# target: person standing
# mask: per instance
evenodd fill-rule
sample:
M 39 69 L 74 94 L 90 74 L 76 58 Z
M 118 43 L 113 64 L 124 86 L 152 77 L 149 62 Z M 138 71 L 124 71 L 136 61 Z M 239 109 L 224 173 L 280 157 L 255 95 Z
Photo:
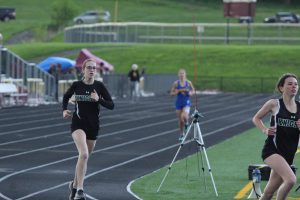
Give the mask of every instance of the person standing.
M 137 64 L 133 64 L 130 71 L 129 70 L 128 76 L 129 82 L 130 96 L 132 101 L 134 102 L 138 100 L 140 96 L 139 85 L 140 78 L 140 74 L 138 69 L 138 65 Z
M 67 119 L 72 117 L 71 130 L 73 139 L 79 154 L 76 166 L 74 180 L 69 183 L 70 194 L 69 199 L 72 200 L 85 200 L 85 194 L 83 189 L 84 179 L 86 173 L 88 160 L 95 146 L 99 129 L 99 121 L 100 105 L 112 110 L 114 107 L 113 101 L 109 93 L 103 83 L 95 80 L 96 68 L 96 63 L 93 59 L 88 59 L 83 62 L 82 69 L 83 79 L 79 81 L 75 81 L 66 92 L 63 97 L 62 108 L 63 106 L 63 118 Z M 67 109 L 68 103 L 73 94 L 75 98 L 75 110 L 72 116 L 70 110 Z
M 298 91 L 298 81 L 296 75 L 289 73 L 281 75 L 277 84 L 277 89 L 282 95 L 282 97 L 278 99 L 271 99 L 266 102 L 254 116 L 252 120 L 255 125 L 267 136 L 262 152 L 262 159 L 271 169 L 270 177 L 263 194 L 260 200 L 271 200 L 277 190 L 277 200 L 285 200 L 287 197 L 289 192 L 296 183 L 296 177 L 291 168 L 298 145 L 300 130 L 300 103 L 294 99 Z M 263 123 L 263 119 L 267 114 L 271 114 L 270 126 L 268 127 Z
M 186 76 L 186 72 L 183 68 L 178 71 L 178 76 L 179 80 L 175 81 L 172 85 L 172 87 L 170 93 L 172 96 L 176 96 L 175 106 L 176 110 L 176 114 L 178 118 L 178 122 L 180 133 L 179 139 L 181 142 L 184 137 L 185 133 L 184 132 L 184 126 L 187 126 L 190 110 L 191 105 L 191 101 L 190 97 L 195 94 L 195 90 L 193 85 L 191 81 L 187 80 Z

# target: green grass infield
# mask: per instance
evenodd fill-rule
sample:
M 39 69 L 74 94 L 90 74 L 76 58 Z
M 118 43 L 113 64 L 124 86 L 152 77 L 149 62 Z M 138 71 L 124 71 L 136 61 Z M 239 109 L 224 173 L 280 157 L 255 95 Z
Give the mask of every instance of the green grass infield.
M 213 200 L 217 199 L 221 200 L 238 199 L 247 199 L 250 191 L 246 192 L 238 197 L 237 195 L 249 183 L 248 176 L 248 166 L 251 164 L 263 164 L 260 155 L 265 138 L 265 136 L 256 129 L 252 129 L 248 131 L 207 149 L 207 153 L 208 157 L 219 196 L 216 198 L 211 179 L 206 163 L 204 163 L 205 169 L 203 174 L 200 154 L 195 154 L 184 159 L 175 162 L 159 192 L 157 190 L 166 172 L 169 165 L 161 169 L 143 177 L 135 181 L 131 186 L 131 190 L 142 199 L 147 200 L 155 200 L 162 199 L 166 200 L 199 199 Z M 299 199 L 300 191 L 295 192 L 296 186 L 290 194 L 288 199 L 293 200 Z M 294 163 L 296 167 L 300 166 L 300 153 L 295 156 Z M 261 186 L 261 190 L 263 191 L 266 181 L 262 181 Z M 197 145 L 192 143 L 182 146 L 186 149 L 188 145 Z M 200 168 L 200 174 L 198 168 L 198 159 Z M 299 182 L 300 177 L 296 172 Z M 169 158 L 171 163 L 172 157 Z

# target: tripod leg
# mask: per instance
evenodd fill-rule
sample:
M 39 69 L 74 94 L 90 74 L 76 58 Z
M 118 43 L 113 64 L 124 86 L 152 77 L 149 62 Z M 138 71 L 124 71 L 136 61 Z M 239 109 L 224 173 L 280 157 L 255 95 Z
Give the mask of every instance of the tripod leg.
M 202 144 L 202 148 L 206 161 L 207 165 L 210 175 L 214 189 L 216 196 L 218 196 L 218 194 L 214 180 L 210 165 L 206 151 L 203 140 L 202 135 L 199 124 L 197 121 L 196 125 L 198 133 L 198 136 L 200 144 Z
M 206 191 L 207 191 L 207 187 L 205 174 L 204 161 L 203 163 L 202 147 L 203 145 L 199 143 L 199 134 L 197 134 L 198 129 L 196 125 L 196 122 L 194 125 L 194 140 L 196 141 L 197 145 L 197 154 L 198 166 L 198 170 L 199 172 L 200 170 L 199 163 L 199 150 L 200 152 L 201 159 L 202 169 L 202 173 L 204 182 L 205 190 Z M 200 176 L 200 172 L 199 173 L 199 177 Z
M 174 157 L 170 165 L 169 166 L 167 171 L 160 184 L 157 190 L 157 192 L 159 192 L 168 174 L 171 169 L 171 168 L 175 161 L 181 149 L 182 148 L 187 137 L 191 128 L 192 124 L 188 127 L 188 128 L 187 132 L 184 137 Z
M 200 152 L 201 160 L 202 170 L 203 180 L 205 188 L 205 192 L 206 190 L 207 192 L 206 181 L 204 170 L 205 171 L 203 160 L 203 156 L 201 151 L 203 150 L 199 149 L 202 147 L 200 145 L 197 141 L 197 154 L 198 168 L 198 172 L 200 177 L 200 166 L 199 162 L 200 164 L 199 157 L 199 150 Z

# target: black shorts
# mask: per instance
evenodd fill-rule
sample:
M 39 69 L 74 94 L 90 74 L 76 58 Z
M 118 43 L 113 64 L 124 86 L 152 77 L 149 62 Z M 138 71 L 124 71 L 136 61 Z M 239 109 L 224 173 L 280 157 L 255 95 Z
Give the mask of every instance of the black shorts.
M 77 130 L 80 129 L 81 129 L 85 132 L 86 136 L 86 139 L 91 140 L 96 140 L 98 136 L 99 128 L 99 120 L 97 119 L 91 120 L 93 119 L 81 118 L 79 119 L 77 115 L 75 114 L 74 113 L 72 120 L 71 127 L 71 131 L 72 133 Z
M 274 154 L 278 154 L 280 155 L 286 160 L 289 165 L 292 165 L 293 163 L 294 156 L 290 155 L 285 155 L 285 154 L 280 152 L 276 147 L 273 141 L 269 138 L 265 141 L 265 142 L 264 146 L 262 150 L 262 155 L 261 155 L 263 160 L 264 160 L 270 156 Z

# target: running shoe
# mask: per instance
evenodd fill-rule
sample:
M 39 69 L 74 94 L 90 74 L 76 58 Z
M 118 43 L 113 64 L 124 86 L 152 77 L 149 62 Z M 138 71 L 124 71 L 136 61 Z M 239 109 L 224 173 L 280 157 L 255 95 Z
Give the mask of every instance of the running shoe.
M 86 196 L 83 190 L 81 189 L 77 191 L 75 195 L 74 200 L 86 200 L 85 196 Z
M 187 123 L 185 123 L 184 127 L 184 131 L 186 134 L 189 124 Z
M 179 141 L 182 142 L 184 138 L 184 137 L 183 133 L 181 136 L 180 134 Z
M 70 195 L 69 196 L 69 200 L 74 200 L 75 195 L 77 190 L 75 190 L 77 189 L 73 187 L 73 182 L 72 180 L 69 184 Z

